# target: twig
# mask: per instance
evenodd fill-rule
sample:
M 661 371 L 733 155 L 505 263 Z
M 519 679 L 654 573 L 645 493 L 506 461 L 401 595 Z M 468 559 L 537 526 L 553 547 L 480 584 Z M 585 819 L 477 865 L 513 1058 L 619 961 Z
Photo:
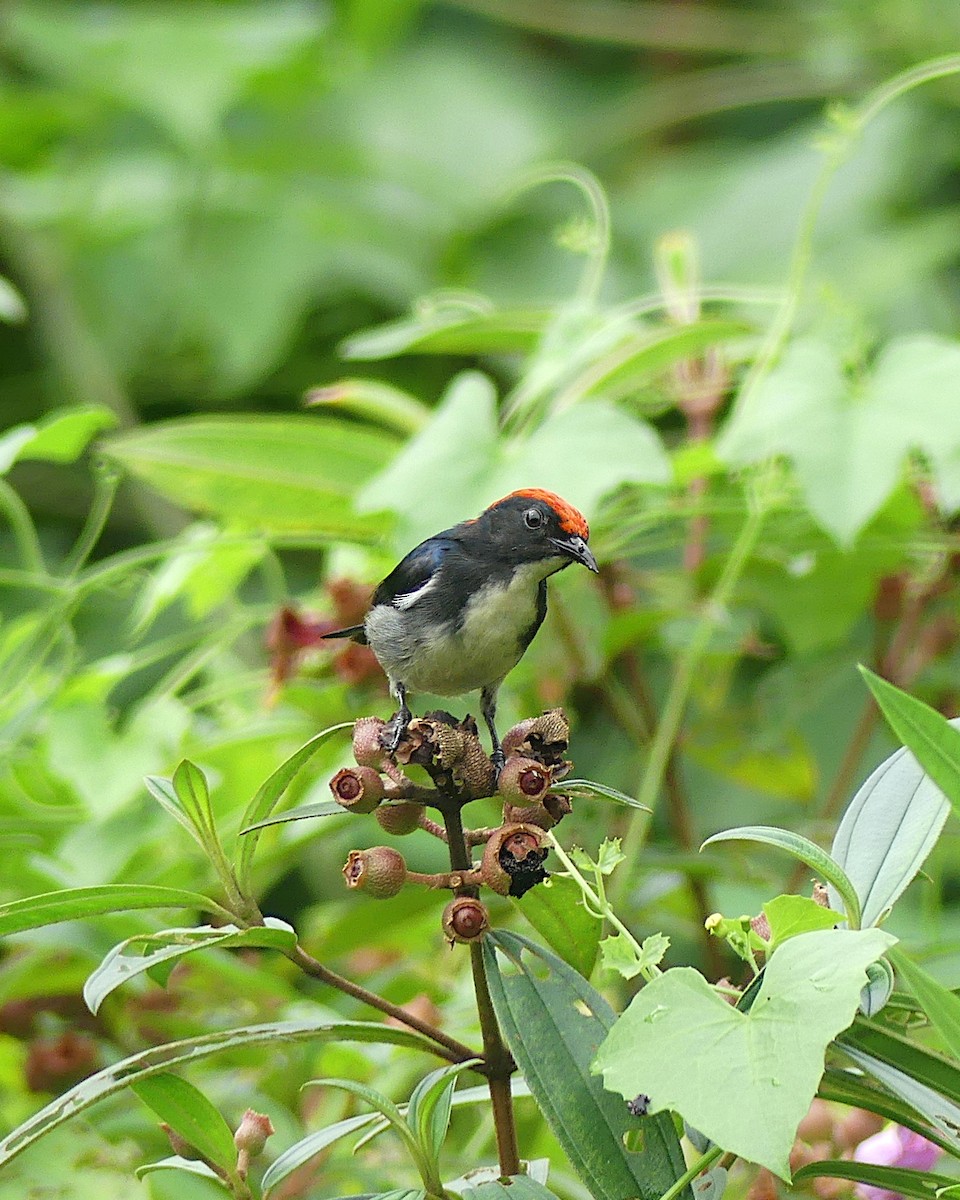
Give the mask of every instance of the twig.
M 370 991 L 326 967 L 298 945 L 285 954 L 304 973 L 380 1011 L 424 1035 L 436 1044 L 436 1053 L 451 1062 L 460 1062 L 479 1057 L 472 1049 L 401 1007 Z
M 488 1080 L 501 1175 L 508 1177 L 521 1173 L 510 1080 L 516 1065 L 503 1041 L 486 978 L 481 945 L 475 941 L 469 945 L 473 979 L 484 1048 L 484 1073 Z M 471 861 L 465 840 L 459 803 L 447 803 L 442 808 L 452 871 L 465 872 L 471 869 Z M 458 894 L 476 896 L 478 888 L 464 885 Z

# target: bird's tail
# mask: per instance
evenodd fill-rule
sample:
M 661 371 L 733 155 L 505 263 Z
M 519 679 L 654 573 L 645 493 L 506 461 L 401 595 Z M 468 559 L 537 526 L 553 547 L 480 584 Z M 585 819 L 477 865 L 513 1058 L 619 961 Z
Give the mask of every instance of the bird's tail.
M 367 645 L 367 640 L 363 624 L 333 631 L 322 635 L 322 639 L 350 639 L 362 645 Z

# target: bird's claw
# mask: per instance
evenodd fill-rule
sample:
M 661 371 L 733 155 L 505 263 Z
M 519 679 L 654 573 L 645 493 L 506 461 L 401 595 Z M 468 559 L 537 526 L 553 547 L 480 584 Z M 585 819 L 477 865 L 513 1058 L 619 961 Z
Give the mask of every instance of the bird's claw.
M 389 722 L 385 725 L 381 733 L 381 743 L 386 751 L 390 754 L 394 754 L 407 731 L 411 715 L 405 714 L 402 710 L 393 716 Z
M 495 783 L 499 783 L 499 778 L 505 764 L 505 757 L 503 749 L 499 746 L 492 751 L 491 760 L 494 771 L 494 779 Z

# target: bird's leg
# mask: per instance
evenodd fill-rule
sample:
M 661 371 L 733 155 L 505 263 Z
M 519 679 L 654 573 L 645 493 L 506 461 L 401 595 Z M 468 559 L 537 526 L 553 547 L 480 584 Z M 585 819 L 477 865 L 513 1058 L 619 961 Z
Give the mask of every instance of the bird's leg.
M 412 718 L 412 713 L 406 702 L 406 687 L 398 682 L 393 685 L 393 691 L 400 705 L 399 710 L 386 725 L 382 734 L 382 743 L 389 752 L 393 753 L 397 748 Z
M 497 688 L 484 687 L 481 691 L 481 709 L 483 717 L 490 733 L 492 750 L 491 757 L 495 772 L 495 776 L 498 780 L 505 763 L 505 757 L 495 725 Z

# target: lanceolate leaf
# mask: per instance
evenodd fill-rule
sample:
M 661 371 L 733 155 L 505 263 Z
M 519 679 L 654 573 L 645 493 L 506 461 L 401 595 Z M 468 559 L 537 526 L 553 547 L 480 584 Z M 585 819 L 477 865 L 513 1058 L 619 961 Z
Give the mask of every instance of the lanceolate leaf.
M 493 1001 L 508 1044 L 543 1113 L 576 1170 L 596 1200 L 622 1200 L 626 1196 L 656 1200 L 684 1173 L 685 1165 L 673 1124 L 667 1114 L 643 1119 L 631 1116 L 622 1100 L 605 1090 L 599 1078 L 591 1073 L 591 1063 L 602 1040 L 615 1022 L 615 1015 L 603 997 L 562 960 L 523 937 L 498 930 L 484 940 L 484 962 Z M 626 1149 L 624 1135 L 641 1129 L 645 1147 L 642 1154 Z
M 650 808 L 629 795 L 607 785 L 590 780 L 582 779 L 566 779 L 552 786 L 550 790 L 559 793 L 568 794 L 574 797 L 579 796 L 598 797 L 611 800 L 622 805 L 649 812 Z
M 919 1200 L 935 1200 L 938 1190 L 955 1184 L 956 1180 L 950 1177 L 934 1173 L 842 1160 L 824 1160 L 801 1167 L 794 1175 L 794 1183 L 814 1178 L 826 1177 L 854 1181 L 903 1196 L 915 1197 Z
M 824 1099 L 867 1110 L 912 1130 L 948 1150 L 952 1147 L 913 1107 L 885 1090 L 873 1085 L 873 1081 L 859 1073 L 831 1068 L 827 1068 L 816 1094 Z
M 440 1154 L 449 1124 L 453 1096 L 458 1076 L 465 1070 L 477 1066 L 481 1060 L 477 1059 L 444 1067 L 432 1072 L 419 1083 L 411 1095 L 407 1109 L 406 1120 L 420 1143 L 426 1156 L 436 1163 Z
M 240 830 L 241 835 L 246 835 L 257 830 L 280 824 L 315 818 L 338 815 L 344 815 L 346 810 L 335 801 L 322 801 L 306 804 L 274 814 L 262 820 Z
M 906 746 L 882 762 L 857 792 L 845 812 L 836 833 L 831 853 L 853 883 L 861 902 L 863 924 L 869 927 L 882 919 L 916 875 L 937 840 L 951 808 L 941 790 Z M 877 677 L 864 673 L 881 706 L 900 706 L 903 700 L 926 711 L 919 718 L 930 725 L 926 713 L 936 720 L 931 723 L 960 741 L 960 732 L 938 715 Z M 907 729 L 894 726 L 899 736 L 906 740 Z
M 229 919 L 231 915 L 214 901 L 198 893 L 158 886 L 129 884 L 115 884 L 55 891 L 0 905 L 0 937 L 55 923 L 133 909 L 182 908 L 219 914 Z
M 820 878 L 832 884 L 842 899 L 848 922 L 853 929 L 859 928 L 861 920 L 860 905 L 857 894 L 851 882 L 837 862 L 817 845 L 798 834 L 774 827 L 758 826 L 747 826 L 720 832 L 707 839 L 701 846 L 701 851 L 712 844 L 724 841 L 746 840 L 772 846 L 785 850 L 815 871 Z
M 903 952 L 896 950 L 890 955 L 897 973 L 918 1001 L 931 1024 L 955 1058 L 960 1060 L 960 998 L 941 984 L 915 963 Z
M 0 1168 L 46 1134 L 93 1105 L 138 1081 L 181 1063 L 194 1062 L 224 1050 L 241 1049 L 250 1046 L 315 1040 L 319 1042 L 357 1041 L 386 1043 L 433 1053 L 433 1044 L 421 1034 L 380 1024 L 363 1022 L 289 1021 L 242 1027 L 169 1043 L 137 1053 L 87 1078 L 35 1114 L 0 1141 Z
M 960 1107 L 951 1100 L 907 1073 L 862 1051 L 845 1039 L 842 1048 L 854 1063 L 894 1095 L 911 1107 L 934 1127 L 939 1135 L 938 1144 L 946 1144 L 956 1156 L 960 1157 Z
M 529 351 L 535 347 L 548 315 L 535 309 L 471 314 L 458 312 L 398 321 L 353 335 L 341 344 L 341 352 L 345 358 L 356 360 L 375 360 L 411 353 L 434 354 L 479 354 Z
M 158 1161 L 142 1165 L 135 1170 L 136 1178 L 141 1179 L 148 1174 L 170 1170 L 179 1171 L 200 1176 L 215 1182 L 223 1189 L 225 1193 L 229 1193 L 228 1185 L 203 1161 L 186 1159 L 175 1155 Z
M 311 1133 L 280 1154 L 265 1172 L 262 1183 L 266 1193 L 321 1151 L 338 1140 L 358 1130 L 367 1128 L 382 1120 L 380 1112 L 358 1114 Z M 478 1087 L 463 1089 L 454 1093 L 451 1099 L 451 1108 L 459 1108 L 474 1104 L 489 1105 L 489 1090 L 486 1084 Z M 526 1082 L 515 1075 L 512 1081 L 512 1093 L 514 1098 L 530 1095 Z
M 134 1092 L 156 1115 L 197 1150 L 207 1160 L 229 1171 L 236 1166 L 237 1154 L 232 1133 L 222 1115 L 202 1093 L 182 1078 L 168 1073 L 159 1073 L 139 1080 L 131 1085 Z
M 310 760 L 323 743 L 336 733 L 352 728 L 354 722 L 346 722 L 325 729 L 309 740 L 274 771 L 259 789 L 245 810 L 240 823 L 241 831 L 249 829 L 254 831 L 246 837 L 240 847 L 237 862 L 237 876 L 241 892 L 247 894 L 249 886 L 252 863 L 260 835 L 257 831 L 267 820 L 278 802 L 300 771 Z
M 510 1176 L 508 1180 L 491 1181 L 464 1188 L 461 1194 L 463 1200 L 555 1200 L 555 1194 L 543 1185 L 527 1176 Z
M 529 890 L 521 900 L 514 900 L 513 905 L 525 917 L 553 951 L 585 978 L 589 978 L 596 960 L 604 924 L 584 908 L 582 891 L 573 879 L 554 874 L 542 884 Z
M 312 534 L 367 542 L 382 532 L 382 522 L 356 515 L 350 498 L 386 463 L 397 443 L 385 433 L 347 422 L 310 416 L 245 416 L 207 416 L 157 423 L 110 438 L 103 450 L 131 473 L 185 508 L 265 531 L 304 531 Z
M 265 925 L 242 929 L 234 925 L 173 929 L 153 934 L 135 936 L 115 946 L 88 978 L 84 986 L 84 1000 L 92 1013 L 96 1013 L 106 996 L 130 979 L 165 963 L 206 948 L 261 948 L 292 949 L 297 941 L 296 932 L 284 922 L 268 917 Z
M 839 1039 L 843 1048 L 854 1047 L 891 1066 L 960 1105 L 960 1066 L 952 1059 L 921 1046 L 909 1038 L 877 1023 L 859 1018 Z

